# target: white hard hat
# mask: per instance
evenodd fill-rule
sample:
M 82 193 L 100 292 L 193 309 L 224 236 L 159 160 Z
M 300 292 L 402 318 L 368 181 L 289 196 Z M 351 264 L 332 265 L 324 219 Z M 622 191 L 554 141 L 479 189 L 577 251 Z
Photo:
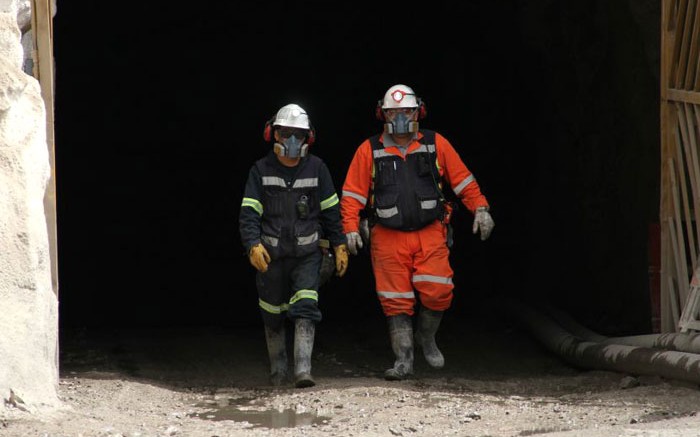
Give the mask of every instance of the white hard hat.
M 415 108 L 419 106 L 418 100 L 412 88 L 402 84 L 398 84 L 389 88 L 385 94 L 382 103 L 382 110 L 397 108 Z
M 273 122 L 273 126 L 281 126 L 305 129 L 310 129 L 310 125 L 309 118 L 305 110 L 296 104 L 288 104 L 279 109 Z

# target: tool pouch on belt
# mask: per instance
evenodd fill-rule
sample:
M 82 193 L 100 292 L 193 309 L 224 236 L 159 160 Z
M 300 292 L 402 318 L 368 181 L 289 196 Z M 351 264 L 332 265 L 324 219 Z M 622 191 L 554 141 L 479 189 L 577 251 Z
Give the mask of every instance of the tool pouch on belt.
M 325 239 L 319 239 L 319 247 L 322 252 L 323 256 L 320 270 L 319 281 L 319 287 L 326 283 L 334 274 L 336 269 L 335 262 L 335 257 L 332 249 L 331 249 L 329 240 Z

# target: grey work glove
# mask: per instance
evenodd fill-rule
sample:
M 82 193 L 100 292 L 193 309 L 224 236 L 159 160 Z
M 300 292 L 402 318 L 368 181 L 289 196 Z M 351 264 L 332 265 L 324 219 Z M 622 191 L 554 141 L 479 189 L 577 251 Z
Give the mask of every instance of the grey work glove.
M 363 245 L 362 239 L 359 233 L 355 231 L 346 234 L 347 244 L 349 252 L 353 255 L 358 255 L 358 249 L 362 249 Z
M 480 237 L 482 241 L 486 240 L 490 235 L 495 225 L 495 224 L 489 212 L 487 207 L 480 207 L 476 209 L 475 214 L 472 230 L 474 235 L 480 230 Z

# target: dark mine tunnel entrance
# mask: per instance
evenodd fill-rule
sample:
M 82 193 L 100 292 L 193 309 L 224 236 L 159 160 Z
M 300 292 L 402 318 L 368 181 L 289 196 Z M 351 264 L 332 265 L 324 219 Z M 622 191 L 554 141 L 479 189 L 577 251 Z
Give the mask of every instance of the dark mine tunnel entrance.
M 205 2 L 193 10 L 148 2 L 131 11 L 100 3 L 62 3 L 55 19 L 56 118 L 60 331 L 66 349 L 92 333 L 129 332 L 143 341 L 154 330 L 198 332 L 197 338 L 226 336 L 230 329 L 249 333 L 251 354 L 264 359 L 264 343 L 253 271 L 240 243 L 237 218 L 248 168 L 271 147 L 262 138 L 264 124 L 280 106 L 294 101 L 308 110 L 318 138 L 311 151 L 326 160 L 338 191 L 357 145 L 382 127 L 374 117 L 375 102 L 395 83 L 409 84 L 425 102 L 429 113 L 421 126 L 442 132 L 458 150 L 489 200 L 497 228 L 485 243 L 471 233 L 472 215 L 462 207 L 454 215 L 456 241 L 451 257 L 455 275 L 455 299 L 439 335 L 451 345 L 494 326 L 512 328 L 500 300 L 515 297 L 529 303 L 547 302 L 565 310 L 592 329 L 608 335 L 651 332 L 648 234 L 659 218 L 659 2 L 474 1 L 434 3 L 411 8 L 381 3 Z M 321 290 L 320 351 L 336 348 L 331 332 L 356 332 L 347 340 L 362 343 L 382 358 L 390 357 L 386 328 L 374 290 L 368 252 L 352 258 L 347 276 L 334 279 Z

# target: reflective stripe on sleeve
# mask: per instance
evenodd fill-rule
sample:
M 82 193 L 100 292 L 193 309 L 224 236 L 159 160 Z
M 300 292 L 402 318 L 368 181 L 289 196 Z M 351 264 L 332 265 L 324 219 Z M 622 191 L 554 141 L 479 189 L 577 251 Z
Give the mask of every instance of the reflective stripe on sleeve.
M 343 190 L 342 193 L 343 196 L 347 196 L 353 198 L 357 200 L 364 206 L 365 206 L 367 202 L 367 198 L 363 196 L 353 192 L 345 190 Z
M 261 202 L 255 199 L 251 198 L 246 198 L 244 197 L 241 205 L 242 207 L 247 206 L 252 208 L 260 215 L 264 214 L 263 213 L 263 206 Z
M 322 201 L 320 205 L 321 205 L 321 210 L 324 210 L 333 206 L 339 203 L 339 201 L 338 197 L 336 193 L 333 193 L 333 195 Z
M 475 179 L 474 174 L 470 175 L 452 189 L 457 196 L 466 186 L 475 181 Z

